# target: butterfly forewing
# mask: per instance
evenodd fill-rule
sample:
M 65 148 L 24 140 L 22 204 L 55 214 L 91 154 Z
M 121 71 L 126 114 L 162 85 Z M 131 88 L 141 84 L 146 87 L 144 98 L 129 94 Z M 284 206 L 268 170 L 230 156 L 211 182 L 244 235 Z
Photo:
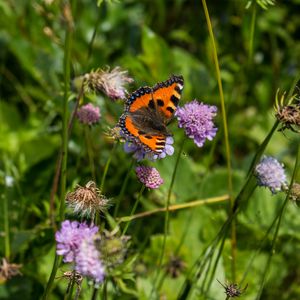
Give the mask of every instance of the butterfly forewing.
M 184 81 L 182 76 L 174 76 L 174 74 L 171 78 L 164 82 L 156 84 L 153 89 L 153 99 L 156 105 L 166 118 L 166 119 L 170 119 L 173 115 L 177 108 L 181 95 L 183 88 Z

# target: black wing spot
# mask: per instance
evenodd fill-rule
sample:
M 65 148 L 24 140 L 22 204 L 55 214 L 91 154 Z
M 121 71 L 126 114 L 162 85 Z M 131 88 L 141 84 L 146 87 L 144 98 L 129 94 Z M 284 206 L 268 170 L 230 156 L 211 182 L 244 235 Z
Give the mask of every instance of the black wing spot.
M 160 146 L 164 146 L 165 145 L 165 141 L 158 141 L 157 140 L 156 145 Z
M 157 102 L 158 106 L 162 106 L 160 107 L 164 106 L 164 101 L 160 99 L 158 99 Z
M 172 95 L 171 98 L 171 100 L 175 106 L 177 106 L 179 102 L 179 99 L 174 95 Z
M 138 133 L 139 135 L 143 135 L 147 132 L 145 132 L 141 130 L 139 130 Z
M 147 135 L 143 136 L 148 139 L 152 139 L 152 136 Z
M 174 111 L 175 110 L 171 107 L 167 107 L 166 110 L 170 111 L 172 114 Z
M 148 104 L 148 107 L 152 109 L 155 109 L 155 104 L 153 100 L 150 100 Z

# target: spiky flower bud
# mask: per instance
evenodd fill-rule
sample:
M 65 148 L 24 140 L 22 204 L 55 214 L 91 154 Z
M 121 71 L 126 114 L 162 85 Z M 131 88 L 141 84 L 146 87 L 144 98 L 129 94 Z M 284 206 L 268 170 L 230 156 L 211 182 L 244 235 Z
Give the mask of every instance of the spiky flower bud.
M 300 120 L 300 104 L 299 99 L 296 103 L 294 100 L 296 99 L 296 95 L 292 96 L 290 99 L 286 99 L 286 94 L 284 91 L 279 100 L 279 90 L 277 90 L 274 109 L 275 109 L 275 116 L 280 123 L 281 123 L 281 128 L 278 130 L 282 131 L 286 129 L 289 129 L 294 132 L 298 132 L 299 134 Z
M 155 189 L 162 185 L 164 181 L 163 180 L 160 175 L 157 169 L 153 167 L 145 166 L 141 166 L 143 165 L 136 167 L 136 173 L 139 180 L 147 187 L 151 189 Z
M 300 201 L 300 184 L 298 183 L 293 183 L 290 193 L 290 199 L 294 201 Z
M 101 108 L 97 107 L 90 103 L 87 104 L 82 106 L 78 109 L 77 113 L 77 117 L 82 124 L 91 125 L 98 123 L 101 116 L 100 109 Z
M 98 250 L 99 250 L 101 254 L 101 258 L 103 262 L 107 268 L 114 268 L 119 265 L 123 263 L 129 246 L 130 236 L 116 236 L 115 233 L 111 233 L 105 230 L 101 234 L 101 238 L 96 241 L 96 246 Z

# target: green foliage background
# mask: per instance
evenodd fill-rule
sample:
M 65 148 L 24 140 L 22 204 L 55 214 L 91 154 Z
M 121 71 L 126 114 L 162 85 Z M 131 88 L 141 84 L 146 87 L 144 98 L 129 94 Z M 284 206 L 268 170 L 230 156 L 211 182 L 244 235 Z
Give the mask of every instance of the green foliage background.
M 11 252 L 9 261 L 23 264 L 22 275 L 1 283 L 0 288 L 0 299 L 37 299 L 41 297 L 52 267 L 55 249 L 54 230 L 50 224 L 50 194 L 57 158 L 61 145 L 63 86 L 63 67 L 65 24 L 62 15 L 62 1 L 34 1 L 0 0 L 0 159 L 1 203 L 8 199 Z M 77 0 L 72 3 L 74 27 L 71 55 L 71 78 L 79 76 L 99 67 L 122 66 L 136 80 L 129 88 L 130 92 L 143 85 L 153 85 L 168 78 L 172 74 L 182 74 L 186 82 L 180 106 L 196 98 L 209 104 L 217 105 L 220 113 L 220 101 L 210 40 L 201 1 L 177 0 L 173 1 L 145 0 L 104 1 L 99 7 L 94 0 Z M 255 2 L 246 9 L 247 1 L 214 1 L 208 2 L 218 53 L 226 105 L 232 160 L 234 194 L 239 192 L 254 154 L 274 123 L 274 100 L 277 89 L 289 90 L 298 76 L 300 59 L 299 0 L 279 1 L 265 9 Z M 187 271 L 215 236 L 227 217 L 228 203 L 222 203 L 193 208 L 172 213 L 170 234 L 167 240 L 166 260 L 176 254 L 185 262 L 186 268 L 176 279 L 167 276 L 160 292 L 168 299 L 175 299 L 187 275 Z M 170 204 L 180 203 L 227 194 L 227 171 L 221 113 L 217 117 L 218 134 L 213 142 L 207 142 L 203 148 L 197 148 L 191 140 L 186 143 L 177 174 Z M 132 235 L 131 254 L 137 254 L 133 267 L 132 280 L 123 279 L 124 286 L 119 285 L 117 290 L 109 285 L 109 299 L 148 299 L 163 237 L 164 213 L 132 221 L 128 234 Z M 289 202 L 281 227 L 269 275 L 261 299 L 299 299 L 300 261 L 300 223 L 297 206 Z M 273 196 L 266 190 L 258 188 L 237 218 L 237 283 L 241 279 L 248 262 L 284 200 L 284 195 Z M 102 118 L 99 125 L 88 130 L 98 185 L 114 143 L 105 133 L 116 123 L 123 110 L 123 102 L 111 102 L 102 95 L 90 95 L 83 100 L 101 107 Z M 67 190 L 71 190 L 77 183 L 84 185 L 91 177 L 85 136 L 87 130 L 76 121 L 68 145 Z M 170 126 L 175 138 L 175 155 L 154 163 L 166 183 L 158 190 L 144 193 L 139 212 L 164 206 L 178 149 L 183 133 L 174 123 Z M 113 156 L 103 193 L 112 200 L 111 211 L 132 160 L 119 145 Z M 300 134 L 275 132 L 266 152 L 284 163 L 290 179 Z M 269 242 L 255 259 L 247 279 L 248 288 L 242 299 L 255 299 L 263 270 L 270 250 Z M 128 216 L 141 186 L 132 171 L 120 209 L 120 216 Z M 230 277 L 230 237 L 228 237 L 215 277 L 223 282 Z M 191 299 L 225 299 L 223 288 L 215 279 L 209 294 L 203 298 L 197 288 Z M 67 283 L 56 279 L 52 299 L 62 299 Z M 1 243 L 0 255 L 4 258 L 4 214 L 0 213 Z M 84 285 L 81 299 L 91 299 L 91 288 Z M 74 106 L 75 91 L 69 102 L 70 112 Z M 251 23 L 254 19 L 254 37 L 251 45 Z M 11 176 L 15 183 L 10 187 L 5 184 Z

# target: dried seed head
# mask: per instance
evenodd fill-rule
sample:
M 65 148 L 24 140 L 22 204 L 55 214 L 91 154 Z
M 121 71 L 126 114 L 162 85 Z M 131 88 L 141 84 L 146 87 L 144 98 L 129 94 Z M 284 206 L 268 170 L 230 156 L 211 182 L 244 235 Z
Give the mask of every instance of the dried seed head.
M 22 275 L 21 271 L 20 273 L 20 268 L 23 266 L 19 264 L 14 264 L 8 263 L 8 261 L 4 258 L 2 258 L 2 263 L 0 266 L 0 282 L 4 282 L 12 277 L 19 275 Z
M 295 126 L 300 128 L 300 104 L 299 99 L 296 103 L 294 100 L 296 99 L 296 95 L 292 96 L 291 98 L 287 100 L 286 98 L 286 94 L 284 91 L 279 100 L 279 91 L 277 91 L 276 96 L 274 110 L 275 108 L 275 116 L 282 126 L 279 130 L 282 131 L 286 129 L 289 129 L 295 132 L 300 132 L 299 129 L 295 129 Z
M 231 283 L 227 282 L 224 284 L 222 284 L 218 279 L 218 282 L 222 285 L 225 290 L 225 295 L 226 293 L 227 297 L 233 298 L 241 296 L 246 290 L 248 286 L 247 284 L 244 288 L 239 287 L 238 284 L 234 283 Z
M 75 79 L 75 83 L 81 81 L 83 85 L 84 92 L 88 93 L 93 92 L 101 92 L 105 94 L 113 100 L 119 99 L 123 99 L 126 97 L 127 91 L 125 88 L 125 85 L 133 82 L 133 79 L 129 77 L 127 71 L 123 71 L 120 67 L 115 67 L 112 71 L 108 66 L 105 70 L 99 69 L 86 74 L 78 79 L 79 78 Z
M 172 255 L 169 259 L 169 261 L 166 267 L 166 270 L 169 275 L 173 278 L 177 278 L 182 272 L 186 267 L 186 264 L 180 257 Z
M 74 211 L 74 213 L 77 213 L 83 216 L 92 217 L 97 213 L 102 212 L 106 209 L 108 204 L 108 200 L 102 195 L 100 190 L 96 186 L 95 182 L 90 181 L 83 187 L 78 184 L 74 192 L 69 192 L 66 196 L 66 201 L 69 207 L 71 207 Z
M 113 268 L 121 264 L 122 264 L 126 257 L 127 252 L 129 245 L 130 237 L 128 236 L 122 236 L 120 237 L 115 235 L 115 233 L 111 233 L 107 231 L 104 230 L 102 234 L 101 235 L 100 239 L 96 240 L 97 249 L 98 249 L 101 254 L 101 258 L 103 262 L 107 268 Z
M 59 278 L 67 279 L 70 283 L 73 278 L 74 280 L 74 282 L 79 286 L 80 286 L 83 279 L 83 276 L 79 273 L 75 271 L 67 271 L 65 272 L 64 272 L 62 276 L 56 277 L 56 279 L 61 279 Z
M 298 183 L 293 183 L 293 185 L 290 192 L 290 199 L 294 201 L 300 201 L 300 184 Z

